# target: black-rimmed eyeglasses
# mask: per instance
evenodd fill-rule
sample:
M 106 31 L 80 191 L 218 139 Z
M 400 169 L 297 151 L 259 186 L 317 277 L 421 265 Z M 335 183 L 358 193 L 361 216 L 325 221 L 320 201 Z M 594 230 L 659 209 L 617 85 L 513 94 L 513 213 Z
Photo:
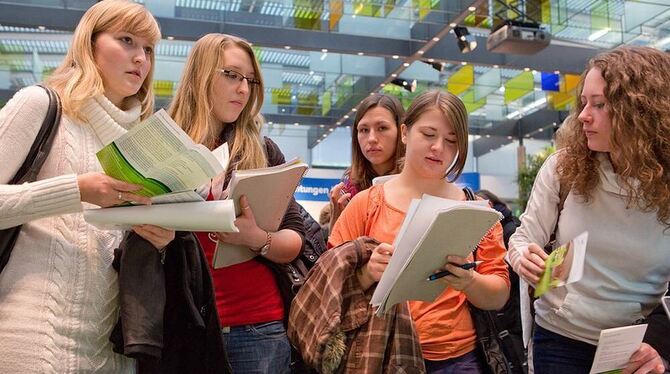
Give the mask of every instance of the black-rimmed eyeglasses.
M 217 69 L 227 80 L 228 82 L 233 83 L 239 83 L 246 79 L 248 84 L 251 86 L 255 86 L 261 84 L 260 80 L 253 78 L 244 76 L 244 75 L 236 71 L 227 69 Z

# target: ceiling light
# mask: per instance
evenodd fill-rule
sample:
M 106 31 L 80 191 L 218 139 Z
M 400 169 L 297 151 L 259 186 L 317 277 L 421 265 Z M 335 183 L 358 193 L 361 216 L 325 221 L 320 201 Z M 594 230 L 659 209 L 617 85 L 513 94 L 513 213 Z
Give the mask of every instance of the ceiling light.
M 406 62 L 405 63 L 404 61 L 403 66 L 408 67 L 410 66 L 410 63 Z
M 322 51 L 320 52 L 324 53 L 328 53 L 328 49 L 324 48 L 320 50 Z
M 415 80 L 411 81 L 411 82 L 405 79 L 399 78 L 392 80 L 391 83 L 404 88 L 405 89 L 410 92 L 415 92 L 415 91 L 417 87 L 417 81 Z
M 423 55 L 424 53 L 424 51 L 423 50 L 419 50 L 418 53 L 418 54 Z
M 392 73 L 391 76 L 395 78 L 396 76 L 397 78 L 397 74 L 396 73 Z
M 428 61 L 430 63 L 434 62 L 436 60 L 433 58 L 429 58 Z
M 299 124 L 300 123 L 296 122 L 295 121 L 294 126 L 299 126 Z
M 353 108 L 352 111 L 355 112 L 357 111 L 357 108 Z
M 392 57 L 393 59 L 397 59 L 400 57 L 397 55 L 393 55 Z
M 452 23 L 449 24 L 450 27 L 453 28 L 457 26 L 457 24 L 452 22 Z
M 434 37 L 431 39 L 435 42 L 437 42 L 441 39 L 438 37 Z
M 348 119 L 349 117 L 349 115 L 344 115 L 343 117 L 344 119 Z
M 286 45 L 285 44 L 284 49 L 289 50 L 291 49 L 291 46 Z
M 471 6 L 469 8 L 468 6 L 468 11 L 473 12 L 477 9 L 475 8 L 477 7 Z
M 444 69 L 444 64 L 440 62 L 430 62 L 430 59 L 429 62 L 424 62 L 430 65 L 431 67 L 439 72 L 442 72 Z
M 365 54 L 362 52 L 358 52 L 357 54 L 358 56 L 362 56 Z
M 172 36 L 167 36 L 167 40 L 174 40 L 174 37 Z
M 473 51 L 477 46 L 477 42 L 475 36 L 471 35 L 466 27 L 458 26 L 453 29 L 457 40 L 458 46 L 462 54 L 463 53 L 467 53 Z

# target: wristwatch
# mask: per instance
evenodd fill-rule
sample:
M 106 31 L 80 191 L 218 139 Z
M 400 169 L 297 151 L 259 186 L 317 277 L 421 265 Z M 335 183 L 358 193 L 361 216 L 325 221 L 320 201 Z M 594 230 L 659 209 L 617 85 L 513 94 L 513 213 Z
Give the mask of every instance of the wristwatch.
M 266 232 L 267 236 L 266 241 L 263 246 L 259 248 L 254 250 L 257 254 L 261 256 L 265 256 L 269 251 L 271 245 L 272 237 L 272 233 L 269 231 Z

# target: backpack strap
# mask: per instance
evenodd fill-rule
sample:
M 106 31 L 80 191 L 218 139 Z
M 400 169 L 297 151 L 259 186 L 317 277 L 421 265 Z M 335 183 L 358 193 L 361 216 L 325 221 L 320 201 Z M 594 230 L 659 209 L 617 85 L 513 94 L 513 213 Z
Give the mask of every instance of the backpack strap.
M 56 92 L 52 89 L 48 87 L 40 85 L 46 91 L 49 96 L 49 107 L 45 118 L 26 158 L 9 184 L 20 184 L 35 181 L 40 170 L 52 146 L 58 125 L 59 127 L 62 110 L 59 98 Z
M 470 201 L 474 201 L 477 200 L 476 196 L 472 189 L 470 187 L 466 186 L 462 188 L 462 189 L 466 197 L 466 200 Z M 476 261 L 477 259 L 477 250 L 479 247 L 478 245 L 473 251 L 473 260 Z

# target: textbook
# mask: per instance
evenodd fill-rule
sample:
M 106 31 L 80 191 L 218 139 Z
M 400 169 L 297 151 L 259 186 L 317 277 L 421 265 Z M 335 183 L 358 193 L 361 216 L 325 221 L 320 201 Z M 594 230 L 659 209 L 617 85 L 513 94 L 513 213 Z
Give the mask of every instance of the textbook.
M 502 216 L 499 212 L 489 207 L 487 201 L 458 201 L 441 198 L 424 194 L 421 199 L 413 200 L 394 242 L 394 253 L 373 294 L 371 304 L 377 308 L 376 315 L 381 316 L 396 304 L 410 300 L 433 301 L 443 292 L 446 286 L 441 281 L 429 281 L 428 277 L 445 264 L 447 255 L 454 255 L 466 257 L 478 246 L 480 241 Z
M 631 356 L 640 347 L 647 329 L 647 324 L 634 325 L 601 330 L 597 348 L 589 374 L 602 373 L 620 373 L 622 369 L 626 367 Z
M 239 216 L 241 212 L 239 205 L 239 200 L 242 195 L 246 195 L 258 226 L 262 229 L 268 231 L 277 231 L 299 183 L 308 166 L 297 158 L 283 164 L 271 167 L 255 169 L 233 171 L 228 189 L 228 199 L 232 200 L 234 204 L 235 216 Z M 214 268 L 224 267 L 247 261 L 253 258 L 257 255 L 247 247 L 218 242 L 213 259 Z
M 545 263 L 545 270 L 541 276 L 535 288 L 534 297 L 539 297 L 545 293 L 551 288 L 560 287 L 573 282 L 580 280 L 583 274 L 586 246 L 588 238 L 588 232 L 583 232 L 565 244 L 553 250 L 549 255 Z
M 194 143 L 188 135 L 161 109 L 117 139 L 100 150 L 96 155 L 105 173 L 113 178 L 135 184 L 142 185 L 143 189 L 134 193 L 151 197 L 163 194 L 193 190 L 206 183 L 215 176 L 223 172 L 225 168 L 211 151 L 202 145 Z
M 88 209 L 83 212 L 85 220 L 98 228 L 112 230 L 126 230 L 135 225 L 144 224 L 151 224 L 175 230 L 194 231 L 215 231 L 236 232 L 233 203 L 227 202 L 205 202 L 203 197 L 193 190 L 206 188 L 212 178 L 225 172 L 229 159 L 228 147 L 226 143 L 212 151 L 201 145 L 195 144 L 187 134 L 170 118 L 164 110 L 160 110 L 99 151 L 97 156 L 105 173 L 113 178 L 144 186 L 143 190 L 134 193 L 151 197 L 152 206 L 134 206 L 132 202 L 119 206 L 106 208 Z

